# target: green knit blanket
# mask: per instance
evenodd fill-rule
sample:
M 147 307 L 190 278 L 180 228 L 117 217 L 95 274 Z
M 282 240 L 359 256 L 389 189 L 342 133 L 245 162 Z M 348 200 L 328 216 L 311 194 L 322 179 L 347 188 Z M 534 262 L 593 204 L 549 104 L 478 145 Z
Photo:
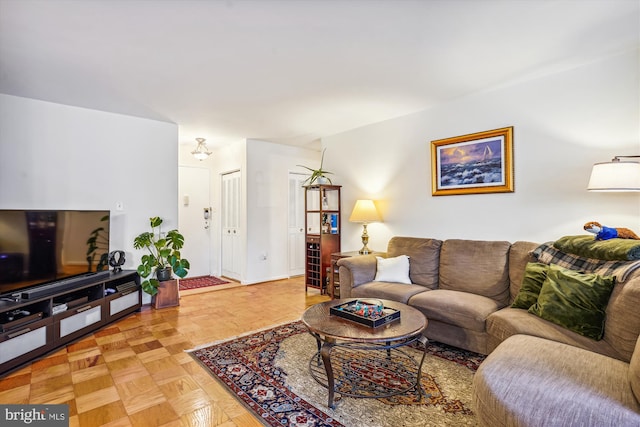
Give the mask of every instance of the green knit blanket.
M 595 240 L 594 236 L 590 235 L 581 235 L 579 236 L 566 236 L 561 238 L 554 242 L 553 246 L 560 251 L 588 258 L 613 261 L 619 260 L 626 261 L 640 260 L 640 240 L 614 238 L 607 240 Z

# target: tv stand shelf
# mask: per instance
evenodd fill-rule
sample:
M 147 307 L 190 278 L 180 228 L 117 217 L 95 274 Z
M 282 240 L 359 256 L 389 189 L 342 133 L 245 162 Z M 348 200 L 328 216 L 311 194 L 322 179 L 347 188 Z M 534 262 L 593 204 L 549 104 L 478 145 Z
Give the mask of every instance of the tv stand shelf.
M 0 299 L 0 376 L 62 346 L 140 309 L 141 305 L 141 293 L 140 280 L 136 271 L 121 271 L 95 275 L 93 280 L 83 280 L 72 287 L 65 285 L 53 289 L 49 288 L 40 297 L 36 286 L 24 298 L 11 296 Z

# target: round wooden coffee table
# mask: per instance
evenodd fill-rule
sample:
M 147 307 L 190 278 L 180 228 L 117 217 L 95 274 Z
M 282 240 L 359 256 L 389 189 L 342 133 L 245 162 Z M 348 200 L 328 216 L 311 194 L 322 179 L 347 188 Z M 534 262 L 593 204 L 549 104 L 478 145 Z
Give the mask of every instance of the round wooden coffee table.
M 427 319 L 420 311 L 405 304 L 388 300 L 381 300 L 386 307 L 400 311 L 400 319 L 375 328 L 367 326 L 330 314 L 330 308 L 354 300 L 352 299 L 338 299 L 310 306 L 303 314 L 301 319 L 318 343 L 318 352 L 312 356 L 309 364 L 310 372 L 314 379 L 328 390 L 328 406 L 335 409 L 334 398 L 336 392 L 344 396 L 372 398 L 388 397 L 416 389 L 420 400 L 422 391 L 420 386 L 421 368 L 424 361 L 427 339 L 421 334 L 427 325 Z M 420 362 L 400 348 L 417 342 L 422 343 L 423 353 Z

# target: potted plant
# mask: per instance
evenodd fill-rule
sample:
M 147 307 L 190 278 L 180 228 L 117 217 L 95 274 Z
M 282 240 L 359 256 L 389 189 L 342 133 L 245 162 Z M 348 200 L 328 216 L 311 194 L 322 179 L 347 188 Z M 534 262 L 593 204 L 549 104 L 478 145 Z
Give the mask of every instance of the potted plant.
M 172 230 L 168 232 L 163 237 L 160 226 L 164 221 L 159 217 L 152 217 L 150 220 L 151 231 L 143 232 L 134 239 L 134 249 L 145 249 L 149 252 L 142 256 L 137 271 L 143 280 L 141 284 L 143 290 L 153 297 L 157 294 L 161 282 L 171 280 L 173 273 L 180 278 L 184 278 L 188 273 L 190 266 L 189 261 L 181 257 L 180 249 L 184 246 L 184 236 L 176 230 Z
M 86 242 L 87 246 L 86 258 L 88 265 L 88 271 L 92 271 L 94 261 L 99 254 L 99 259 L 95 271 L 102 271 L 106 268 L 108 268 L 108 263 L 109 255 L 108 251 L 109 247 L 109 232 L 103 225 L 93 230 L 90 234 Z M 105 215 L 99 221 L 108 223 L 109 215 Z
M 331 174 L 333 173 L 322 169 L 323 167 L 324 153 L 325 155 L 326 148 L 322 151 L 321 163 L 319 169 L 315 169 L 302 165 L 296 165 L 302 167 L 312 172 L 312 174 L 304 181 L 302 185 L 305 186 L 305 184 L 312 185 L 317 182 L 319 184 L 325 184 L 327 183 L 332 184 L 331 179 L 325 175 Z

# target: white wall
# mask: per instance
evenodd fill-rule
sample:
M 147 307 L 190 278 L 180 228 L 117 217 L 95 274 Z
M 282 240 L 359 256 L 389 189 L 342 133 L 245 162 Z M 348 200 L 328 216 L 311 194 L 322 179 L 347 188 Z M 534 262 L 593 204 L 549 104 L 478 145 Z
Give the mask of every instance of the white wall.
M 183 168 L 203 168 L 209 172 L 209 205 L 212 209 L 208 230 L 204 230 L 202 219 L 196 223 L 192 222 L 193 215 L 182 216 L 187 209 L 196 209 L 201 210 L 203 206 L 197 206 L 192 203 L 187 207 L 183 206 L 183 198 L 185 194 L 181 193 L 178 195 L 179 211 L 179 228 L 185 237 L 185 246 L 182 251 L 183 255 L 190 261 L 192 268 L 188 277 L 194 277 L 193 270 L 200 271 L 207 270 L 207 274 L 220 275 L 218 264 L 213 260 L 212 243 L 215 237 L 214 233 L 218 227 L 219 210 L 213 204 L 215 191 L 213 187 L 215 178 L 212 174 L 212 167 L 218 156 L 212 155 L 203 160 L 196 160 L 191 153 L 196 147 L 195 140 L 192 145 L 179 144 L 179 181 L 183 181 Z M 209 252 L 208 266 L 193 266 L 198 262 L 198 258 L 189 255 L 195 251 Z M 190 189 L 183 192 L 190 195 L 193 201 L 193 194 L 199 194 L 205 183 L 197 189 Z M 190 188 L 188 179 L 186 182 L 179 182 L 179 189 Z M 192 242 L 191 236 L 196 236 L 196 243 Z M 202 248 L 201 245 L 208 245 Z
M 110 248 L 124 250 L 126 254 L 126 269 L 136 269 L 141 254 L 133 249 L 133 239 L 138 233 L 148 230 L 150 216 L 160 216 L 165 219 L 166 229 L 177 227 L 177 193 L 178 189 L 177 170 L 177 126 L 173 124 L 0 94 L 0 208 L 17 209 L 111 209 Z M 117 212 L 115 202 L 122 202 L 124 209 Z
M 247 162 L 246 185 L 247 227 L 246 274 L 244 278 L 247 283 L 254 283 L 267 280 L 274 280 L 288 277 L 289 270 L 288 243 L 288 221 L 289 207 L 288 182 L 289 172 L 305 172 L 298 164 L 314 166 L 320 163 L 318 151 L 255 140 L 247 140 Z M 263 260 L 263 254 L 267 259 Z
M 305 172 L 298 164 L 314 166 L 319 162 L 319 151 L 272 143 L 258 140 L 248 139 L 219 148 L 210 149 L 213 153 L 208 159 L 201 162 L 194 160 L 190 153 L 194 148 L 184 144 L 180 149 L 180 165 L 189 166 L 208 167 L 211 171 L 211 198 L 214 213 L 211 221 L 212 249 L 212 274 L 219 275 L 221 271 L 221 174 L 240 170 L 242 178 L 241 216 L 242 232 L 242 251 L 244 256 L 241 268 L 241 283 L 248 284 L 284 278 L 288 277 L 288 172 Z M 262 259 L 265 253 L 267 260 Z
M 346 221 L 357 197 L 378 199 L 385 223 L 369 225 L 370 248 L 383 251 L 390 237 L 397 235 L 434 237 L 547 241 L 566 234 L 582 234 L 582 224 L 593 219 L 610 226 L 625 226 L 640 232 L 640 202 L 638 194 L 589 193 L 585 189 L 592 164 L 619 155 L 640 154 L 639 53 L 635 51 L 550 76 L 466 98 L 419 113 L 357 129 L 324 139 L 326 168 L 334 173 L 334 182 L 343 186 L 343 223 L 342 250 L 360 249 L 361 226 Z M 83 209 L 111 209 L 111 248 L 127 251 L 126 268 L 134 268 L 140 256 L 132 249 L 133 236 L 146 229 L 150 215 L 164 217 L 167 227 L 177 227 L 178 165 L 177 125 L 5 95 L 0 95 L 0 208 Z M 296 164 L 315 165 L 319 158 L 319 152 L 257 141 L 249 140 L 216 150 L 208 162 L 212 172 L 214 275 L 220 271 L 220 173 L 236 170 L 242 171 L 246 232 L 243 283 L 252 283 L 287 276 L 287 172 L 303 170 Z M 515 193 L 431 197 L 430 141 L 499 127 L 514 126 Z M 116 201 L 124 202 L 124 211 L 115 211 Z M 185 146 L 181 151 L 182 158 L 193 149 Z M 180 158 L 181 165 L 192 161 Z
M 212 275 L 221 275 L 221 201 L 221 174 L 237 171 L 244 175 L 246 160 L 246 140 L 240 140 L 231 144 L 216 148 L 209 144 L 209 149 L 213 154 L 206 159 L 201 161 L 194 158 L 191 153 L 195 148 L 195 143 L 191 145 L 181 144 L 179 150 L 179 162 L 181 166 L 203 167 L 210 169 L 210 197 L 212 212 L 210 223 L 209 238 L 211 256 L 210 263 L 210 271 Z M 185 224 L 184 227 L 192 227 L 189 233 L 197 233 L 196 229 L 201 229 L 201 224 Z M 244 187 L 241 191 L 246 194 Z
M 615 155 L 640 155 L 639 52 L 633 51 L 557 74 L 490 92 L 477 94 L 426 111 L 364 127 L 323 139 L 323 146 L 327 148 L 326 168 L 337 174 L 334 182 L 343 185 L 343 223 L 342 250 L 360 249 L 361 226 L 346 221 L 357 198 L 377 199 L 385 223 L 369 224 L 370 248 L 385 251 L 388 240 L 395 235 L 452 238 L 548 241 L 569 234 L 584 234 L 582 224 L 593 219 L 609 226 L 628 227 L 640 232 L 640 197 L 638 193 L 589 193 L 586 189 L 592 163 L 609 160 Z M 443 196 L 431 197 L 430 141 L 497 128 L 514 125 L 515 193 Z

